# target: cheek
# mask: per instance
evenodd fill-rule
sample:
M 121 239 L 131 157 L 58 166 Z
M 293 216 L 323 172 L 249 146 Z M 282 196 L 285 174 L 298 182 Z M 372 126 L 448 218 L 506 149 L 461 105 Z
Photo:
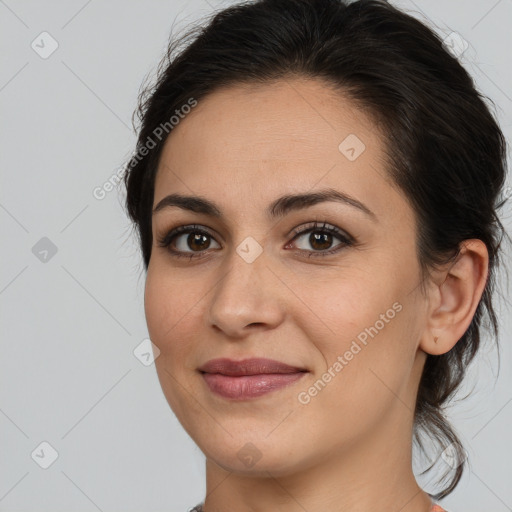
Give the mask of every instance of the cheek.
M 353 289 L 351 294 L 340 293 L 339 308 L 332 308 L 332 316 L 329 320 L 329 325 L 334 326 L 335 335 L 319 340 L 317 347 L 323 356 L 326 372 L 335 375 L 330 381 L 317 404 L 317 412 L 321 415 L 328 411 L 337 411 L 344 417 L 343 424 L 347 435 L 351 435 L 349 425 L 358 425 L 358 429 L 366 428 L 377 423 L 381 417 L 397 403 L 399 408 L 406 404 L 413 408 L 411 391 L 408 385 L 419 333 L 419 322 L 416 308 L 412 300 L 394 287 L 386 287 L 382 282 L 380 287 Z M 315 376 L 324 380 L 321 375 Z
M 174 278 L 166 274 L 166 272 L 150 265 L 146 279 L 144 299 L 144 306 L 147 325 L 151 340 L 157 345 L 161 352 L 162 360 L 166 360 L 171 353 L 174 355 L 182 349 L 186 341 L 186 336 L 193 336 L 193 324 L 197 326 L 197 322 L 192 322 L 194 311 L 194 303 L 199 299 L 195 295 L 191 297 L 190 287 L 185 286 Z M 170 361 L 176 361 L 176 357 L 171 357 Z
M 302 329 L 315 346 L 323 361 L 317 367 L 323 371 L 331 370 L 337 377 L 333 388 L 340 386 L 344 388 L 343 397 L 348 391 L 352 397 L 370 393 L 376 386 L 382 388 L 383 384 L 377 378 L 381 376 L 391 389 L 400 387 L 401 379 L 405 378 L 414 350 L 414 317 L 410 300 L 405 303 L 404 297 L 396 283 L 387 281 L 381 275 L 379 279 L 361 275 L 359 279 L 333 281 L 330 286 L 330 293 L 321 295 L 318 290 L 313 294 L 309 294 L 310 304 L 315 304 L 315 313 L 321 318 L 321 323 L 311 314 L 302 317 Z M 322 326 L 321 331 L 317 330 L 318 325 Z
M 198 323 L 194 316 L 194 306 L 203 294 L 197 296 L 190 291 L 190 287 L 183 288 L 183 283 L 177 283 L 175 276 L 169 276 L 167 271 L 149 266 L 145 285 L 144 302 L 146 321 L 150 338 L 159 349 L 160 353 L 155 362 L 156 371 L 164 394 L 171 408 L 182 423 L 185 429 L 190 432 L 189 418 L 193 411 L 195 405 L 190 403 L 189 394 L 183 392 L 183 385 L 188 386 L 190 375 L 191 366 L 189 362 L 194 340 L 198 338 L 197 329 Z M 194 412 L 200 415 L 200 410 Z
M 171 296 L 168 289 L 163 285 L 162 280 L 157 278 L 157 274 L 150 265 L 146 279 L 144 295 L 144 306 L 146 321 L 151 340 L 162 350 L 163 349 L 162 342 L 163 333 L 171 327 L 170 319 L 168 313 L 172 310 L 169 300 Z
M 393 303 L 397 301 L 398 297 L 395 287 L 381 279 L 380 282 L 368 274 L 364 274 L 355 270 L 344 272 L 344 277 L 333 278 L 322 287 L 309 287 L 306 294 L 306 303 L 310 308 L 310 313 L 302 317 L 305 331 L 310 331 L 316 321 L 315 317 L 323 324 L 325 334 L 321 338 L 327 346 L 323 348 L 332 347 L 333 351 L 345 350 L 346 343 L 358 336 L 363 339 L 368 329 L 373 330 L 376 323 L 379 332 L 388 331 L 388 325 L 393 322 L 396 312 L 393 308 Z

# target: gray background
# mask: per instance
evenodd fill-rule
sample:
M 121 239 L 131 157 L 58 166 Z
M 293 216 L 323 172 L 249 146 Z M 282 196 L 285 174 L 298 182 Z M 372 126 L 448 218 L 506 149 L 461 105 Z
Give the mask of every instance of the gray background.
M 144 277 L 140 256 L 122 207 L 124 193 L 114 190 L 98 201 L 92 191 L 106 182 L 133 151 L 135 139 L 130 120 L 142 80 L 159 62 L 173 24 L 175 31 L 229 3 L 212 0 L 133 2 L 90 0 L 56 1 L 0 0 L 0 32 L 3 60 L 0 76 L 2 182 L 0 204 L 3 249 L 0 282 L 0 301 L 2 326 L 0 408 L 0 511 L 184 511 L 202 500 L 205 491 L 203 455 L 180 426 L 164 399 L 153 365 L 145 366 L 133 352 L 148 335 L 143 310 Z M 502 299 L 500 311 L 502 352 L 500 373 L 497 378 L 497 353 L 488 342 L 471 368 L 463 392 L 473 391 L 470 397 L 447 410 L 468 451 L 471 467 L 455 492 L 442 503 L 451 512 L 512 511 L 512 441 L 511 310 Z M 498 105 L 498 117 L 507 138 L 511 140 L 512 101 L 512 69 L 510 65 L 512 0 L 450 1 L 403 0 L 395 3 L 428 23 L 444 36 L 456 31 L 469 45 L 460 58 L 477 81 L 478 87 Z M 510 205 L 503 213 L 510 233 L 512 212 Z M 40 466 L 51 462 L 52 448 L 59 456 L 46 470 Z M 54 39 L 59 47 L 49 56 L 43 54 L 51 50 Z M 418 476 L 419 482 L 428 488 L 429 480 Z M 438 471 L 446 469 L 441 458 Z

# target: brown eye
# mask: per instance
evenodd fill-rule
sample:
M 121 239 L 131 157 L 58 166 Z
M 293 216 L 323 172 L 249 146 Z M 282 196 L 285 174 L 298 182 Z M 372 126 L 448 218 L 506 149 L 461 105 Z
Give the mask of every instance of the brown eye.
M 324 250 L 329 249 L 333 241 L 334 236 L 329 233 L 311 232 L 309 235 L 308 242 L 314 249 L 319 250 Z
M 184 244 L 185 247 L 188 247 L 195 251 L 199 251 L 204 250 L 209 248 L 211 238 L 207 235 L 194 233 L 190 233 L 186 238 Z M 178 250 L 183 250 L 182 248 Z M 179 235 L 177 238 L 179 239 Z
M 303 238 L 303 242 L 297 248 L 303 251 L 309 252 L 312 256 L 321 256 L 331 254 L 337 252 L 343 248 L 353 244 L 353 239 L 336 227 L 324 224 L 322 225 L 315 223 L 311 228 L 300 231 L 296 230 L 296 235 L 293 240 L 295 245 L 297 246 L 296 240 Z M 335 239 L 341 241 L 332 248 Z
M 178 257 L 183 256 L 187 256 L 191 258 L 195 257 L 195 253 L 199 254 L 211 248 L 213 241 L 219 248 L 220 246 L 209 233 L 204 230 L 194 226 L 181 226 L 172 230 L 158 242 L 159 246 L 167 248 L 172 255 Z

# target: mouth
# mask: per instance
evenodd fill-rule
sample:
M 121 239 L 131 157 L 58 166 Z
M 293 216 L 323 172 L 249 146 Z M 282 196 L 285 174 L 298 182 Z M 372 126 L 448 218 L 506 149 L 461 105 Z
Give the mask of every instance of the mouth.
M 304 368 L 292 366 L 278 361 L 262 358 L 255 358 L 238 361 L 223 358 L 209 361 L 198 369 L 211 392 L 228 399 L 237 400 L 245 400 L 258 397 L 279 389 L 286 387 L 300 379 L 309 371 Z
M 204 373 L 215 374 L 220 374 L 228 376 L 243 376 L 265 374 L 287 374 L 307 371 L 306 369 L 288 365 L 279 361 L 263 358 L 253 358 L 237 361 L 226 358 L 212 359 L 198 369 L 198 370 Z

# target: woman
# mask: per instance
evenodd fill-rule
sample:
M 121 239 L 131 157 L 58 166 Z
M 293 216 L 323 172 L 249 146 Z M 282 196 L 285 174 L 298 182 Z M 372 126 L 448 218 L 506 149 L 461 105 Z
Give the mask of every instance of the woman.
M 443 511 L 437 501 L 455 489 L 464 469 L 464 450 L 441 409 L 457 389 L 480 344 L 482 319 L 486 313 L 497 330 L 492 294 L 503 229 L 496 213 L 505 177 L 505 140 L 469 75 L 428 27 L 383 1 L 301 0 L 261 0 L 230 7 L 171 45 L 155 86 L 141 96 L 139 139 L 126 176 L 127 210 L 137 229 L 146 270 L 145 309 L 150 338 L 160 352 L 155 362 L 162 389 L 177 418 L 206 456 L 207 496 L 194 510 L 213 511 Z M 437 442 L 443 470 L 453 475 L 448 485 L 433 495 L 420 488 L 411 469 L 413 441 L 423 448 L 421 434 Z

